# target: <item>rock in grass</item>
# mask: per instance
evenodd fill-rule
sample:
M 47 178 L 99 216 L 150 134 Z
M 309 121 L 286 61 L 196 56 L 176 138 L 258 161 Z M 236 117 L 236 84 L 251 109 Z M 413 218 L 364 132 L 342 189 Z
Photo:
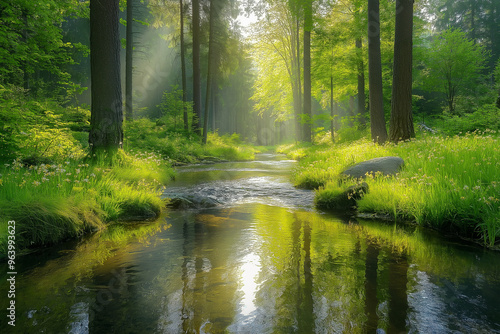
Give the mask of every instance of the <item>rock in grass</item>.
M 379 173 L 386 175 L 393 175 L 399 172 L 404 164 L 404 161 L 401 157 L 390 156 L 386 157 L 377 158 L 365 161 L 357 164 L 345 170 L 340 175 L 347 178 L 353 178 L 357 179 L 361 178 L 365 178 L 367 174 L 371 174 L 375 175 Z

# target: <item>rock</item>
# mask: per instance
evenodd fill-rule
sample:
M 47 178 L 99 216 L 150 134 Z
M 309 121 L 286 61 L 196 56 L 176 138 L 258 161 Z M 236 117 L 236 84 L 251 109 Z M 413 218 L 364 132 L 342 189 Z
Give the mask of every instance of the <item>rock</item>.
M 385 175 L 393 175 L 399 172 L 404 163 L 403 159 L 399 157 L 390 156 L 386 157 L 377 158 L 365 161 L 357 164 L 347 169 L 341 173 L 341 177 L 342 176 L 349 178 L 365 178 L 367 173 L 376 175 L 375 174 L 379 172 Z

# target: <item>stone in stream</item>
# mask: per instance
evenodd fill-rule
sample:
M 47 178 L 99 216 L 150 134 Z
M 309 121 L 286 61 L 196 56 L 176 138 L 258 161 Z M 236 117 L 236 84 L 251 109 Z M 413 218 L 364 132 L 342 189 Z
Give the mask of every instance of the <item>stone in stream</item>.
M 340 175 L 347 178 L 356 178 L 354 179 L 366 178 L 366 174 L 371 174 L 375 175 L 379 173 L 386 175 L 393 175 L 399 172 L 399 171 L 404 164 L 404 160 L 402 158 L 393 156 L 386 157 L 382 157 L 369 160 L 359 163 L 345 170 Z
M 210 197 L 205 197 L 197 195 L 168 195 L 169 202 L 167 206 L 174 209 L 194 209 L 209 208 L 214 207 L 221 204 L 219 201 Z

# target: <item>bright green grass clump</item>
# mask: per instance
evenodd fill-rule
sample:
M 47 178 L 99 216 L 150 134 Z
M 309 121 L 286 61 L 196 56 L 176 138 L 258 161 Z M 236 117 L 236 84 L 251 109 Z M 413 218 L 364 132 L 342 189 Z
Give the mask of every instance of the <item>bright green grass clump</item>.
M 81 235 L 89 231 L 102 229 L 108 221 L 149 218 L 160 215 L 163 203 L 160 197 L 162 186 L 172 176 L 173 170 L 161 161 L 156 155 L 142 153 L 131 157 L 121 153 L 121 162 L 112 167 L 96 164 L 90 165 L 78 160 L 68 160 L 62 163 L 46 164 L 26 167 L 19 158 L 3 167 L 0 177 L 0 253 L 5 255 L 7 234 L 7 222 L 13 219 L 16 223 L 16 244 L 19 249 L 34 245 L 49 244 Z
M 356 163 L 376 157 L 389 156 L 398 156 L 404 159 L 406 165 L 396 177 L 368 177 L 369 192 L 358 203 L 358 211 L 390 214 L 438 229 L 452 231 L 467 237 L 482 236 L 484 243 L 493 246 L 500 237 L 500 144 L 497 134 L 489 130 L 452 137 L 426 136 L 416 140 L 382 146 L 375 145 L 366 140 L 361 140 L 350 144 L 315 148 L 310 149 L 305 157 L 301 159 L 300 166 L 293 175 L 294 182 L 299 186 L 317 189 L 316 201 L 319 206 L 328 207 L 328 200 L 340 192 L 340 188 L 350 186 L 354 181 L 339 185 L 338 176 L 342 170 Z

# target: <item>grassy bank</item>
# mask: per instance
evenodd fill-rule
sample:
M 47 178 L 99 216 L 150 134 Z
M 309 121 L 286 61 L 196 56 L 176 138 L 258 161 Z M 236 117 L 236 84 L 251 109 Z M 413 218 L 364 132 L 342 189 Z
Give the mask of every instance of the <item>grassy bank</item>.
M 453 137 L 445 137 L 425 135 L 415 140 L 382 146 L 375 145 L 365 139 L 346 144 L 314 146 L 306 148 L 293 145 L 280 147 L 279 151 L 300 158 L 300 164 L 293 177 L 296 186 L 316 189 L 316 205 L 321 208 L 333 207 L 333 199 L 351 185 L 360 181 L 339 182 L 338 176 L 342 170 L 358 162 L 381 156 L 399 156 L 405 160 L 405 166 L 396 177 L 370 177 L 366 179 L 370 192 L 357 202 L 359 212 L 383 214 L 388 214 L 400 219 L 410 220 L 422 225 L 443 231 L 452 232 L 468 238 L 481 238 L 482 243 L 493 246 L 498 242 L 500 235 L 500 153 L 498 134 L 488 130 Z
M 105 228 L 107 222 L 119 220 L 152 218 L 160 214 L 163 204 L 159 196 L 164 183 L 172 176 L 173 170 L 162 162 L 154 154 L 129 156 L 122 153 L 123 160 L 111 168 L 106 166 L 83 164 L 82 160 L 68 159 L 62 163 L 44 164 L 27 166 L 18 159 L 4 166 L 1 172 L 0 187 L 0 253 L 6 254 L 7 222 L 13 219 L 16 223 L 16 249 L 21 249 L 32 246 L 52 244 L 65 239 L 77 237 L 89 232 Z

